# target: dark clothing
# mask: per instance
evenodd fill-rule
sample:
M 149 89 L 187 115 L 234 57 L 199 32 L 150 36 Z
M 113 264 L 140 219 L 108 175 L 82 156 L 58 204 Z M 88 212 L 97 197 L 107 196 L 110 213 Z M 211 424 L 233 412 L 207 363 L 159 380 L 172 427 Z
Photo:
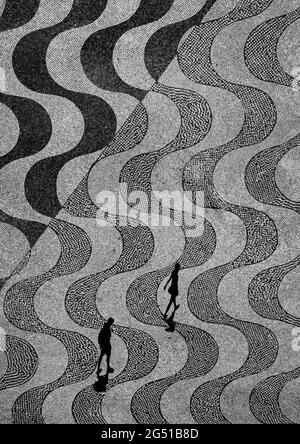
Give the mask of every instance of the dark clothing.
M 102 344 L 104 345 L 100 345 L 100 349 L 102 353 L 102 354 L 106 354 L 106 355 L 110 353 L 111 353 L 112 348 L 111 344 Z
M 173 303 L 175 309 L 174 313 L 179 307 L 179 305 L 176 305 L 176 299 L 179 293 L 178 287 L 179 275 L 180 266 L 177 264 L 170 277 L 165 287 L 165 291 L 170 281 L 172 283 L 171 284 L 168 290 L 169 293 L 171 297 L 165 313 L 164 315 L 164 319 L 166 319 L 167 315 L 168 312 L 172 305 Z M 174 326 L 172 322 L 170 322 L 170 330 L 167 331 L 173 331 Z
M 111 335 L 112 337 L 111 328 L 114 321 L 111 317 L 104 325 L 98 336 L 98 340 L 101 352 L 100 351 L 100 356 L 98 361 L 97 372 L 98 377 L 102 370 L 100 367 L 103 358 L 106 354 L 107 362 L 107 374 L 115 372 L 114 371 L 114 369 L 110 367 L 111 349 L 112 351 L 111 342 Z
M 178 296 L 179 291 L 178 290 L 178 281 L 179 277 L 177 272 L 173 271 L 173 272 L 171 276 L 172 282 L 170 287 L 169 290 L 168 290 L 171 295 L 172 296 L 174 297 Z
M 101 348 L 106 350 L 110 348 L 111 348 L 110 342 L 111 340 L 111 332 L 110 328 L 106 323 L 100 332 L 98 337 L 98 341 Z

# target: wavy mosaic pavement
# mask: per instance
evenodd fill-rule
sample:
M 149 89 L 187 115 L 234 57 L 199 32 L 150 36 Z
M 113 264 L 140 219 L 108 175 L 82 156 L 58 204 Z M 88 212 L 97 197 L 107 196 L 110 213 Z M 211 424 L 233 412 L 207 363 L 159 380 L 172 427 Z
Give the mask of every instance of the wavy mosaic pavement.
M 300 257 L 300 131 L 300 48 L 300 0 L 158 0 L 1 0 L 0 5 L 1 60 L 0 67 L 0 248 L 0 422 L 20 424 L 125 424 L 300 424 L 300 353 L 296 344 L 300 329 L 299 275 Z M 105 217 L 98 198 L 100 191 L 117 191 L 121 185 L 138 197 L 142 192 L 155 201 L 159 191 L 181 191 L 194 199 L 197 193 L 203 194 L 202 231 L 192 238 L 187 220 L 180 226 L 159 227 L 123 223 L 122 217 L 104 228 L 100 222 Z M 106 392 L 98 393 L 94 388 L 98 351 L 97 336 L 107 317 L 115 317 L 112 337 L 114 374 L 110 376 Z M 176 262 L 181 264 L 179 287 L 180 308 L 176 313 L 174 333 L 168 332 L 163 316 L 168 300 L 163 288 Z M 126 209 L 133 212 L 135 201 L 123 194 Z M 183 216 L 169 207 L 162 215 Z

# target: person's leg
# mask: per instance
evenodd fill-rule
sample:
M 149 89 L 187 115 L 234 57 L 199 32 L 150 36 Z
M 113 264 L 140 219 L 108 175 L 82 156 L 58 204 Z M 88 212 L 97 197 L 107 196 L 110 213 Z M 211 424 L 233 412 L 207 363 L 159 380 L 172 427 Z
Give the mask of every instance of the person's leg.
M 98 376 L 102 370 L 100 367 L 102 360 L 105 354 L 103 350 L 101 348 L 101 353 L 98 361 L 97 372 Z
M 176 303 L 176 299 L 178 295 L 177 295 L 173 297 L 172 301 L 174 305 L 174 309 L 176 310 L 180 307 L 179 303 L 177 306 Z
M 115 370 L 111 367 L 110 366 L 111 350 L 111 346 L 110 346 L 107 351 L 107 373 L 113 373 L 114 371 Z
M 171 308 L 172 302 L 172 297 L 169 303 L 165 312 L 164 317 L 165 319 L 167 316 L 167 314 L 170 308 Z

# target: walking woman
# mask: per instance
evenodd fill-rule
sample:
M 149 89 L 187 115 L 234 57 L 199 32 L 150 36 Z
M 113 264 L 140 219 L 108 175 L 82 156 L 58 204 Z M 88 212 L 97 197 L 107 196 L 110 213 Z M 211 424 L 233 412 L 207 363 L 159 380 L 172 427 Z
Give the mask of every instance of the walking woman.
M 171 296 L 170 301 L 168 305 L 165 313 L 164 316 L 165 320 L 167 318 L 167 314 L 173 303 L 176 311 L 178 309 L 180 305 L 176 305 L 176 298 L 179 294 L 178 287 L 179 272 L 181 267 L 179 263 L 177 263 L 169 279 L 164 288 L 164 290 L 166 290 L 169 283 L 171 282 L 171 284 L 168 291 Z

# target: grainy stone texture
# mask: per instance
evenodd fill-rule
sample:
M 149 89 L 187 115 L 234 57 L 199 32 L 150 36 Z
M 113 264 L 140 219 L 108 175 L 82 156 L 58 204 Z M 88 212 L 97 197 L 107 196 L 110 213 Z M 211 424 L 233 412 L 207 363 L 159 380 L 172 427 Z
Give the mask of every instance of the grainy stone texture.
M 0 243 L 0 317 L 1 337 L 0 362 L 0 423 L 191 423 L 300 423 L 300 304 L 299 300 L 300 230 L 300 135 L 300 75 L 300 0 L 207 0 L 168 0 L 164 1 L 110 0 L 103 2 L 91 0 L 1 0 L 0 5 Z M 187 227 L 99 226 L 97 194 L 104 190 L 117 191 L 120 183 L 125 181 L 131 191 L 145 192 L 149 198 L 152 191 L 202 191 L 204 198 L 204 229 L 200 238 L 188 238 Z M 112 368 L 105 394 L 95 391 L 98 331 L 111 315 L 115 320 L 112 338 Z M 178 301 L 181 305 L 175 316 L 175 332 L 167 332 L 163 315 L 170 295 L 163 288 L 177 260 L 181 264 Z

